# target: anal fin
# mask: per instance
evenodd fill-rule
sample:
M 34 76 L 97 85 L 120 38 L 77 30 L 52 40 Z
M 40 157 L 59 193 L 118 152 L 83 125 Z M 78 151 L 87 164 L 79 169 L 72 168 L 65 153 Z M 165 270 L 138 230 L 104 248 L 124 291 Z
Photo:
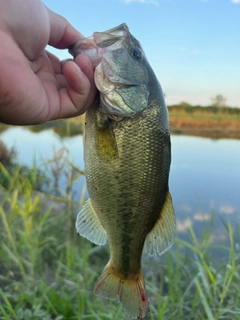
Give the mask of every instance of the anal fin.
M 82 236 L 86 238 L 92 242 L 99 245 L 104 245 L 107 241 L 107 235 L 105 230 L 101 224 L 101 223 L 91 203 L 90 199 L 87 200 L 87 201 L 80 211 L 77 216 L 76 225 L 77 232 Z
M 143 277 L 141 272 L 130 279 L 126 279 L 115 273 L 111 266 L 111 260 L 106 266 L 96 283 L 94 288 L 94 292 L 98 295 L 104 298 L 111 300 L 119 300 L 123 308 L 130 317 L 134 319 L 140 319 L 145 317 L 147 312 L 147 299 L 144 287 Z
M 167 251 L 173 244 L 174 242 L 176 230 L 176 224 L 174 210 L 172 204 L 172 200 L 169 191 L 166 196 L 165 202 L 158 219 L 153 228 L 148 234 L 145 241 L 145 246 L 150 256 L 151 255 L 160 255 Z

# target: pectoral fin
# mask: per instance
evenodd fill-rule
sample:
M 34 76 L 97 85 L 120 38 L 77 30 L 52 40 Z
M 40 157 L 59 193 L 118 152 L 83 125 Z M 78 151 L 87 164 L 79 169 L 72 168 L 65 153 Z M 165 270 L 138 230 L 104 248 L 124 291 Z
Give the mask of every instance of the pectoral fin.
M 159 218 L 153 228 L 148 234 L 146 238 L 145 245 L 150 256 L 151 255 L 160 255 L 167 251 L 171 247 L 174 242 L 176 230 L 176 224 L 174 210 L 172 205 L 172 201 L 170 193 L 168 191 L 164 205 L 160 213 Z
M 78 213 L 76 223 L 76 228 L 78 233 L 92 242 L 99 245 L 104 245 L 107 241 L 107 235 L 105 230 L 101 224 L 101 223 L 91 203 L 90 199 L 88 199 L 86 203 L 82 208 L 80 212 Z

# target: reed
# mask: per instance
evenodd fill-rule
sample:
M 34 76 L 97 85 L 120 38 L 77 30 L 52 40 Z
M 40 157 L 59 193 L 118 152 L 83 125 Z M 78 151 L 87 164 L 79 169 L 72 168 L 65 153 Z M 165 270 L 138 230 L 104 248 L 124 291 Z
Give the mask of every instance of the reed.
M 121 307 L 116 301 L 107 301 L 93 295 L 93 286 L 98 276 L 108 259 L 108 246 L 99 247 L 92 245 L 89 241 L 77 235 L 74 227 L 75 219 L 71 213 L 72 200 L 70 187 L 73 180 L 83 173 L 73 166 L 66 160 L 63 167 L 68 177 L 68 187 L 61 195 L 57 194 L 49 196 L 34 190 L 32 180 L 27 177 L 23 180 L 19 175 L 20 167 L 9 173 L 2 164 L 0 170 L 7 176 L 8 182 L 5 187 L 0 187 L 0 320 L 38 320 L 112 319 L 119 320 L 128 319 Z M 229 237 L 229 245 L 212 247 L 210 239 L 212 230 L 203 232 L 201 239 L 198 239 L 193 229 L 189 228 L 190 242 L 177 238 L 174 247 L 162 257 L 154 260 L 144 257 L 143 266 L 149 302 L 149 310 L 148 319 L 179 320 L 193 320 L 240 319 L 240 262 L 239 245 L 233 234 L 233 228 L 230 224 L 223 221 Z M 213 260 L 211 252 L 216 249 L 221 250 L 226 259 Z M 55 163 L 47 164 L 56 168 L 59 164 Z M 83 202 L 81 197 L 78 206 Z

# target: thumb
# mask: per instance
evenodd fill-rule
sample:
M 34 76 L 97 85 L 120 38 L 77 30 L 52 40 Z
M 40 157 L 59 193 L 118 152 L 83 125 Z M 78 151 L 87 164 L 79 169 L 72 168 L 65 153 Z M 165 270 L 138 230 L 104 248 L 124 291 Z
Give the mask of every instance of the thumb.
M 65 63 L 63 70 L 64 75 L 69 85 L 67 89 L 61 89 L 60 92 L 61 106 L 60 113 L 59 117 L 70 117 L 78 115 L 84 113 L 94 102 L 97 91 L 94 81 L 94 71 L 91 63 L 87 56 L 83 55 L 78 55 L 75 61 L 69 61 Z

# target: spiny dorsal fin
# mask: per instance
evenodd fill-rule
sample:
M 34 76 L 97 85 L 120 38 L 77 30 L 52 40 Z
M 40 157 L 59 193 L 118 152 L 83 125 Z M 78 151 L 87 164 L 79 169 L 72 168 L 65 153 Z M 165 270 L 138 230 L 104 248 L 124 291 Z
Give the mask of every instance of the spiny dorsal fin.
M 153 228 L 148 234 L 146 238 L 145 245 L 150 256 L 151 255 L 160 255 L 167 251 L 173 244 L 174 242 L 176 230 L 176 224 L 174 210 L 172 205 L 172 201 L 170 193 L 168 191 L 165 201 L 164 205 L 160 213 L 159 218 Z
M 86 203 L 78 214 L 77 216 L 76 225 L 77 232 L 82 236 L 86 238 L 92 242 L 99 245 L 104 245 L 107 241 L 107 235 L 105 230 L 101 224 L 97 215 L 91 203 L 90 199 L 88 199 Z

